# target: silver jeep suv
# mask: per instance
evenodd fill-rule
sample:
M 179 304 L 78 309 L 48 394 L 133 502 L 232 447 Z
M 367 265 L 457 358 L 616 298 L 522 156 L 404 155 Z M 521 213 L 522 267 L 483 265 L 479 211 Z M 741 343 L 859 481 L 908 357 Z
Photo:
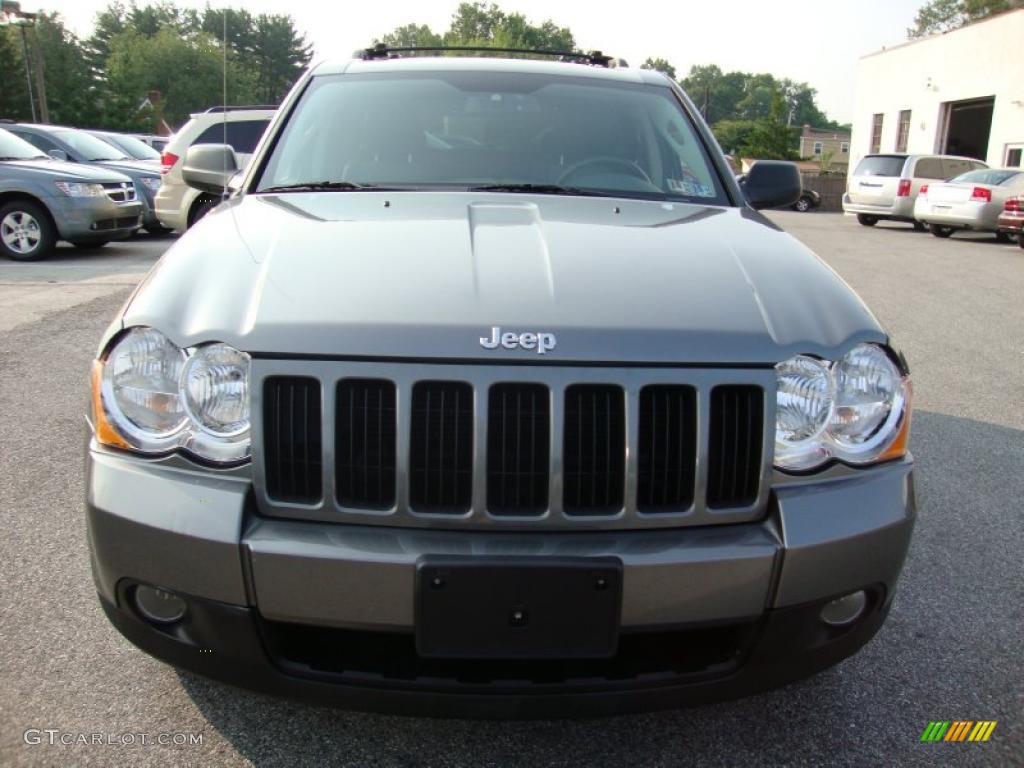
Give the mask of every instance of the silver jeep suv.
M 290 93 L 229 199 L 173 245 L 104 334 L 93 369 L 86 507 L 95 581 L 108 618 L 133 644 L 177 666 L 252 688 L 346 706 L 423 714 L 529 718 L 669 707 L 750 693 L 810 674 L 851 655 L 876 633 L 890 608 L 915 517 L 907 366 L 864 303 L 822 261 L 754 209 L 793 203 L 801 188 L 792 164 L 758 163 L 739 187 L 700 115 L 678 85 L 659 73 L 613 66 L 597 53 L 561 61 L 458 57 L 402 57 L 378 48 L 310 70 Z M 236 172 L 230 147 L 201 145 L 183 158 L 184 179 L 205 192 L 222 193 Z

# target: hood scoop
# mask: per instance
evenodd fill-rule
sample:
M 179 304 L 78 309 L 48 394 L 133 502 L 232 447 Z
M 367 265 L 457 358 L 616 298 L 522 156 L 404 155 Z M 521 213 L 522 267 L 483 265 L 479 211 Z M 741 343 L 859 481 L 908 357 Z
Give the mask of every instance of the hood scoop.
M 516 294 L 555 297 L 555 288 L 549 248 L 539 207 L 531 203 L 473 203 L 468 206 L 469 247 L 475 291 L 478 297 L 500 296 L 507 292 Z

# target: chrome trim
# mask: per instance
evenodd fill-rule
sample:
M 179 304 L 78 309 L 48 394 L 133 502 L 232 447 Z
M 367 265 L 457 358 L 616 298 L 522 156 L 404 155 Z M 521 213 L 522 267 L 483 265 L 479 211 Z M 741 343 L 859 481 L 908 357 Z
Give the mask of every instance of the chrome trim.
M 610 368 L 535 366 L 501 366 L 253 359 L 251 369 L 253 463 L 255 496 L 261 514 L 270 517 L 341 523 L 429 528 L 506 530 L 597 530 L 683 527 L 758 520 L 764 515 L 771 487 L 775 413 L 775 369 Z M 416 512 L 408 507 L 409 423 L 413 383 L 423 380 L 467 381 L 474 390 L 474 467 L 471 511 L 460 515 Z M 543 384 L 549 388 L 551 403 L 549 508 L 542 516 L 494 516 L 486 510 L 487 391 L 491 385 L 506 382 Z M 626 396 L 625 507 L 615 515 L 569 516 L 562 511 L 562 451 L 565 387 L 574 384 L 609 384 L 622 387 Z M 387 511 L 343 507 L 336 502 L 334 474 L 334 432 L 336 383 L 345 378 L 389 379 L 396 384 L 397 430 L 396 505 Z M 687 511 L 645 514 L 636 509 L 639 396 L 642 386 L 657 384 L 686 384 L 697 390 L 698 444 L 694 503 Z M 264 380 L 271 376 L 302 376 L 320 379 L 323 401 L 323 497 L 316 505 L 273 501 L 266 493 L 263 459 L 262 400 Z M 709 509 L 706 505 L 710 395 L 714 385 L 747 384 L 761 387 L 764 393 L 764 419 L 760 487 L 755 503 L 743 508 Z

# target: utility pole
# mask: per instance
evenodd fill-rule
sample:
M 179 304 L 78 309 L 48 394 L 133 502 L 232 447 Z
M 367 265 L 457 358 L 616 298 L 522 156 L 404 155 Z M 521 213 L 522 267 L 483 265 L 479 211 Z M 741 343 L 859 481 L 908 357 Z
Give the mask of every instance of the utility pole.
M 14 25 L 21 28 L 24 58 L 32 119 L 36 120 L 36 103 L 33 93 L 30 70 L 35 70 L 36 89 L 39 105 L 39 120 L 44 123 L 49 123 L 49 118 L 45 87 L 45 65 L 37 28 L 30 55 L 26 27 L 36 28 L 38 14 L 20 11 L 20 3 L 15 0 L 0 0 L 0 26 Z M 30 68 L 30 57 L 32 64 Z

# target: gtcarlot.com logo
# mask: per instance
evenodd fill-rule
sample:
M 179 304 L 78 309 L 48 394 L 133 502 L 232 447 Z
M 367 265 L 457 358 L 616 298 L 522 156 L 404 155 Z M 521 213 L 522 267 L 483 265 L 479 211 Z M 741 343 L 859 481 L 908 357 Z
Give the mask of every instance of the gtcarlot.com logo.
M 24 743 L 28 745 L 99 746 L 131 747 L 138 746 L 171 746 L 175 747 L 198 746 L 203 745 L 203 732 L 170 732 L 153 734 L 141 732 L 105 733 L 68 732 L 57 729 L 45 729 L 29 728 L 23 734 Z
M 950 742 L 988 742 L 998 721 L 930 721 L 921 737 L 920 742 L 937 742 L 941 741 Z

